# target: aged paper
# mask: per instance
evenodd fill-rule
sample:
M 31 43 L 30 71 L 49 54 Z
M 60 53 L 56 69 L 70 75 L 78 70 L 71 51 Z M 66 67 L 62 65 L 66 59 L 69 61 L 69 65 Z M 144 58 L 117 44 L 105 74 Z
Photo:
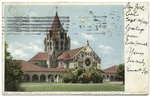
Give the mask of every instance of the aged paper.
M 149 44 L 148 40 L 149 32 L 148 27 L 149 29 L 149 2 L 115 2 L 114 3 L 98 2 L 90 3 L 92 2 L 81 2 L 71 3 L 67 2 L 53 3 L 44 2 L 36 3 L 27 3 L 23 2 L 17 3 L 7 3 L 3 2 L 3 27 L 2 25 L 3 35 L 3 94 L 148 94 L 149 92 L 149 59 L 149 52 L 148 48 Z M 38 89 L 34 89 L 37 91 L 20 91 L 5 91 L 5 55 L 4 51 L 5 47 L 5 42 L 9 44 L 9 51 L 12 55 L 15 60 L 24 60 L 23 68 L 24 74 L 29 74 L 23 77 L 26 78 L 25 82 L 30 82 L 26 84 L 32 84 L 32 82 L 49 82 L 53 81 L 55 83 L 48 83 L 41 85 L 21 85 L 21 86 L 29 88 L 37 86 L 45 86 L 42 90 L 47 90 L 46 86 L 51 86 L 51 87 L 55 86 L 59 86 L 57 82 L 62 82 L 62 79 L 58 79 L 63 75 L 64 70 L 66 71 L 67 68 L 73 68 L 76 66 L 82 65 L 85 66 L 85 69 L 92 63 L 94 67 L 99 68 L 102 73 L 103 83 L 98 83 L 98 86 L 104 85 L 114 84 L 118 84 L 122 90 L 116 90 L 110 89 L 102 91 L 104 88 L 97 87 L 101 90 L 88 88 L 88 91 L 84 91 L 80 90 L 76 91 L 60 91 L 39 91 Z M 48 30 L 58 31 L 57 28 L 48 28 L 55 25 L 52 24 L 57 24 L 55 27 L 60 27 L 59 31 L 60 33 L 51 36 L 56 36 L 65 30 L 71 37 L 67 37 L 67 40 L 72 40 L 65 44 L 65 40 L 62 44 L 60 41 L 60 46 L 57 46 L 57 43 L 52 42 L 52 50 L 54 46 L 54 48 L 68 51 L 67 56 L 61 55 L 56 52 L 57 58 L 58 66 L 53 66 L 48 62 L 52 62 L 51 61 L 50 57 L 43 59 L 45 55 L 41 55 L 41 53 L 37 57 L 41 56 L 40 61 L 45 60 L 46 64 L 42 67 L 43 62 L 38 65 L 39 63 L 32 62 L 36 52 L 41 52 L 50 50 L 47 56 L 51 54 L 51 47 L 47 47 L 46 43 L 43 43 L 43 41 L 49 42 L 48 38 L 47 31 Z M 124 82 L 117 81 L 116 79 L 117 70 L 115 71 L 116 73 L 110 72 L 109 68 L 114 69 L 120 67 L 118 66 L 124 62 L 125 68 L 124 66 L 125 79 L 124 81 L 125 85 L 121 84 Z M 88 56 L 83 61 L 70 63 L 63 66 L 64 69 L 55 70 L 62 66 L 61 59 L 59 62 L 59 58 L 65 57 L 63 61 L 68 60 L 68 62 L 72 62 L 71 60 L 78 60 L 79 56 L 82 58 L 86 55 Z M 70 60 L 72 54 L 70 52 L 75 53 L 75 51 L 70 51 L 71 50 L 81 46 L 81 45 L 85 46 L 85 50 L 79 50 Z M 36 67 L 34 70 L 34 67 L 28 67 L 25 65 L 30 65 L 32 64 L 37 65 L 43 68 Z M 93 81 L 91 85 L 87 84 L 83 84 L 83 86 L 97 86 Z M 93 56 L 94 60 L 96 59 L 98 61 L 93 61 L 88 57 Z M 51 79 L 51 75 L 48 74 L 53 74 L 55 79 Z M 72 47 L 65 49 L 66 45 Z M 61 86 L 66 86 L 65 84 L 61 83 Z M 46 77 L 41 77 L 43 73 Z M 75 84 L 70 84 L 70 86 L 75 86 Z M 43 40 L 41 44 L 41 42 L 41 36 Z M 37 77 L 33 75 L 37 73 Z M 48 46 L 51 45 L 51 43 L 48 43 Z M 78 54 L 84 52 L 86 52 L 83 54 Z M 80 39 L 80 35 L 83 39 Z M 53 69 L 47 69 L 49 68 L 55 68 Z M 53 85 L 47 85 L 49 84 L 55 84 Z M 38 47 L 43 46 L 45 47 Z
M 125 59 L 126 65 L 125 63 L 126 69 L 126 73 L 125 77 L 126 82 L 128 82 L 126 86 L 129 86 L 125 88 L 127 92 L 133 92 L 148 93 L 148 72 L 149 74 L 148 67 L 148 46 L 148 15 L 148 8 L 147 6 L 147 9 L 144 5 L 145 3 L 128 3 L 125 7 L 125 13 L 126 17 L 125 26 Z M 147 4 L 148 7 L 148 2 L 145 4 Z

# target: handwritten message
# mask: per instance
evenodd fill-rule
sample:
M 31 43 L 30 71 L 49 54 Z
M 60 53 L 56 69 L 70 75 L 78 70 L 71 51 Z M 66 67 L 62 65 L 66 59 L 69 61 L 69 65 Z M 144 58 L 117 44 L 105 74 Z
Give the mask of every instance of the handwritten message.
M 124 40 L 125 48 L 125 85 L 125 90 L 126 92 L 143 93 L 148 93 L 148 75 L 149 71 L 148 66 L 149 62 L 148 61 L 148 45 L 149 47 L 148 38 L 148 22 L 149 24 L 148 17 L 148 3 L 134 3 L 129 2 L 124 6 L 125 22 L 125 27 L 124 25 L 125 31 L 125 36 Z
M 148 25 L 148 21 L 144 19 L 142 15 L 144 14 L 145 9 L 143 5 L 141 7 L 141 5 L 137 3 L 134 6 L 133 4 L 131 5 L 129 1 L 126 6 L 125 4 L 124 10 L 125 9 L 126 10 L 125 17 L 126 15 L 125 22 L 126 20 L 125 33 L 125 46 L 127 46 L 125 51 L 128 55 L 126 59 L 126 64 L 127 64 L 126 68 L 126 72 L 140 72 L 145 75 L 147 75 L 148 71 L 148 67 L 147 69 L 146 64 L 148 62 L 144 62 L 148 60 L 145 60 L 149 58 L 145 58 L 146 53 L 145 55 L 146 50 L 142 50 L 143 48 L 147 48 L 148 46 L 148 41 L 146 40 L 140 40 L 145 38 L 143 38 L 143 35 L 147 33 L 145 31 L 145 27 L 149 26 Z M 139 49 L 140 47 L 140 51 Z

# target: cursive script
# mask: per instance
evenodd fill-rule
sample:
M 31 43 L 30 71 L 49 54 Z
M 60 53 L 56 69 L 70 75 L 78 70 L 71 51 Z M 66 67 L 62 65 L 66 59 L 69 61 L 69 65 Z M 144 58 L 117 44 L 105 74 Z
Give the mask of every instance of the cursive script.
M 126 19 L 125 34 L 125 41 L 126 51 L 125 49 L 126 54 L 128 54 L 126 58 L 126 65 L 127 63 L 126 71 L 129 72 L 139 72 L 145 75 L 148 73 L 148 69 L 146 68 L 147 62 L 147 58 L 145 58 L 145 51 L 147 50 L 142 50 L 148 48 L 148 40 L 147 40 L 143 37 L 147 29 L 144 28 L 148 26 L 148 20 L 147 22 L 142 13 L 143 12 L 144 14 L 145 8 L 144 6 L 139 4 L 140 3 L 132 4 L 129 1 L 125 6 L 124 8 L 125 12 Z M 141 40 L 144 39 L 146 40 Z

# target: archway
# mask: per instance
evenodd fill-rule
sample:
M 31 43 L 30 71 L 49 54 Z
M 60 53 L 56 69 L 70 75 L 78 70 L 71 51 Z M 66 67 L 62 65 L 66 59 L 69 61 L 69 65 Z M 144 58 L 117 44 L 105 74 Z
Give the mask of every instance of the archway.
M 109 81 L 109 75 L 107 75 L 107 81 Z
M 32 76 L 32 82 L 38 82 L 38 76 L 36 74 Z
M 40 77 L 40 82 L 46 82 L 46 76 L 42 74 Z
M 51 73 L 48 77 L 48 82 L 54 82 L 53 74 L 52 76 Z
M 24 78 L 23 82 L 30 82 L 30 77 L 27 73 L 25 76 L 24 74 Z
M 113 81 L 114 78 L 111 74 L 110 81 Z
M 105 78 L 104 74 L 103 76 L 102 74 L 103 80 Z
M 56 74 L 58 75 L 55 75 L 55 82 L 60 82 L 60 75 Z

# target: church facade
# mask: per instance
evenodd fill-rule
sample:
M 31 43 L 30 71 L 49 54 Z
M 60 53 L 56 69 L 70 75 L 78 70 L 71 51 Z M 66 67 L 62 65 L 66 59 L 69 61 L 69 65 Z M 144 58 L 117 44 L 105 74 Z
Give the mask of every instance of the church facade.
M 90 46 L 88 40 L 86 45 L 82 47 L 71 50 L 70 49 L 70 42 L 71 40 L 69 36 L 67 36 L 67 33 L 62 26 L 58 16 L 57 11 L 51 28 L 48 28 L 46 37 L 44 40 L 44 52 L 39 52 L 28 61 L 19 61 L 17 62 L 21 62 L 22 69 L 21 69 L 24 73 L 24 78 L 23 82 L 62 82 L 62 80 L 61 78 L 65 72 L 69 71 L 70 69 L 76 67 L 81 66 L 87 69 L 90 65 L 91 66 L 94 68 L 102 69 L 101 68 L 101 60 L 99 57 Z M 104 70 L 103 73 L 105 73 Z

